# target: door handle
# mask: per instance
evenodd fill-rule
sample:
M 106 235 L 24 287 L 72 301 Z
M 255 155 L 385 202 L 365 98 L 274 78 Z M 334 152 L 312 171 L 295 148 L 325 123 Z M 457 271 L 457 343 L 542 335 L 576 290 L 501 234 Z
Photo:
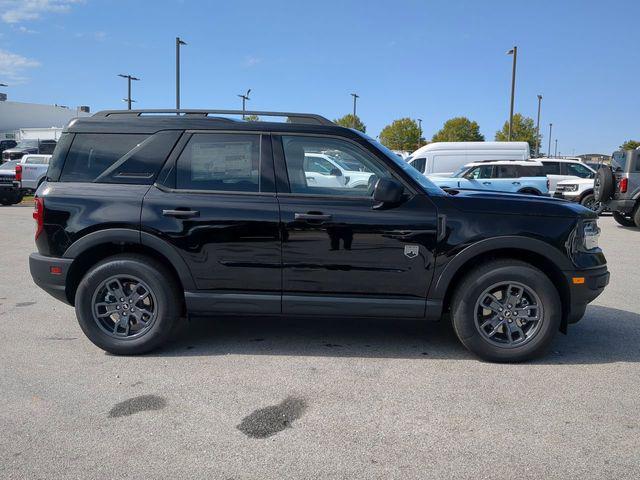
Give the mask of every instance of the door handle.
M 182 217 L 195 217 L 199 216 L 200 212 L 199 211 L 191 210 L 170 209 L 166 209 L 162 211 L 163 216 Z
M 481 183 L 485 184 L 483 185 L 491 185 L 491 182 L 486 181 Z
M 521 185 L 521 183 L 517 181 L 512 182 L 513 185 Z
M 327 221 L 332 219 L 332 215 L 328 214 L 316 213 L 294 213 L 294 220 L 299 221 Z

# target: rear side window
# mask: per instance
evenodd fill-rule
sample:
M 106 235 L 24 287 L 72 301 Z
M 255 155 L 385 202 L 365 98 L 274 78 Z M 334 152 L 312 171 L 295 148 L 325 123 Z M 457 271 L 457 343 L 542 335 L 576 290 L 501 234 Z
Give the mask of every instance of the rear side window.
M 560 175 L 560 163 L 558 162 L 543 162 L 543 166 L 544 174 L 547 175 Z
M 520 166 L 519 169 L 521 177 L 541 177 L 545 176 L 542 166 Z
M 518 170 L 517 166 L 513 165 L 497 165 L 496 168 L 497 172 L 496 177 L 499 178 L 518 178 Z
M 63 182 L 86 182 L 109 183 L 152 184 L 165 160 L 181 133 L 177 131 L 158 132 L 151 136 L 147 135 L 129 134 L 76 134 L 66 158 L 60 179 Z
M 626 167 L 627 159 L 626 151 L 618 151 L 613 154 L 611 162 L 612 167 L 614 171 L 625 171 Z
M 205 133 L 193 135 L 178 159 L 177 168 L 176 185 L 178 189 L 241 192 L 260 192 L 260 135 L 250 134 L 211 134 Z

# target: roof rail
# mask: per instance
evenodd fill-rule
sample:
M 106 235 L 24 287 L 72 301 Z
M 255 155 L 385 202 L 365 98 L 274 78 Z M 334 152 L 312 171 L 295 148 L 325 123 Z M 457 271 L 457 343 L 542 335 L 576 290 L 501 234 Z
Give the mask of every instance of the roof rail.
M 138 117 L 147 114 L 182 114 L 190 116 L 202 116 L 206 117 L 210 114 L 219 115 L 255 115 L 263 117 L 287 117 L 289 122 L 325 125 L 335 125 L 333 122 L 322 116 L 316 114 L 304 113 L 281 112 L 238 110 L 193 109 L 142 109 L 140 110 L 105 110 L 97 112 L 92 116 L 97 117 L 107 117 L 117 115 L 135 116 Z

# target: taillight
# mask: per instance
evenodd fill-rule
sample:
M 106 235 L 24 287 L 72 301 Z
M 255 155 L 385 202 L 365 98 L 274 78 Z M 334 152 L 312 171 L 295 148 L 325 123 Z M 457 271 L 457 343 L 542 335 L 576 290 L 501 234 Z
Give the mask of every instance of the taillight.
M 548 177 L 547 178 L 546 184 L 547 186 L 547 190 L 550 190 L 550 181 Z
M 34 197 L 34 206 L 33 217 L 36 222 L 36 227 L 35 238 L 36 240 L 43 231 L 44 213 L 44 200 L 39 197 Z
M 15 181 L 21 181 L 22 179 L 22 166 L 20 165 L 16 165 L 15 170 Z
M 625 193 L 627 192 L 628 184 L 628 178 L 625 177 L 621 179 L 619 183 L 619 192 L 621 193 Z

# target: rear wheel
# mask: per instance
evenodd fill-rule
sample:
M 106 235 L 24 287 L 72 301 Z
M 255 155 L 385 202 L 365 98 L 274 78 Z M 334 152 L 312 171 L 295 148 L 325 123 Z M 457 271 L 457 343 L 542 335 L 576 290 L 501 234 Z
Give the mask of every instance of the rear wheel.
M 538 269 L 527 263 L 515 260 L 497 260 L 481 266 L 469 273 L 458 287 L 453 297 L 451 310 L 454 329 L 461 342 L 471 351 L 485 360 L 500 362 L 520 362 L 540 356 L 546 351 L 559 328 L 561 319 L 561 305 L 558 292 L 548 277 Z
M 80 283 L 76 293 L 75 301 L 77 318 L 83 331 L 94 344 L 104 350 L 116 354 L 139 354 L 147 352 L 160 346 L 168 339 L 174 326 L 179 319 L 182 305 L 182 298 L 178 284 L 171 273 L 160 262 L 142 255 L 124 254 L 107 258 L 90 269 Z
M 630 227 L 636 226 L 636 225 L 632 216 L 630 215 L 626 215 L 622 213 L 618 212 L 613 212 L 613 217 L 621 226 Z M 637 210 L 636 213 L 637 215 Z

